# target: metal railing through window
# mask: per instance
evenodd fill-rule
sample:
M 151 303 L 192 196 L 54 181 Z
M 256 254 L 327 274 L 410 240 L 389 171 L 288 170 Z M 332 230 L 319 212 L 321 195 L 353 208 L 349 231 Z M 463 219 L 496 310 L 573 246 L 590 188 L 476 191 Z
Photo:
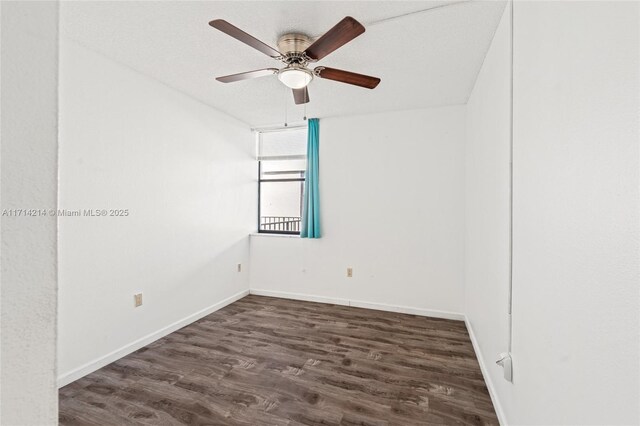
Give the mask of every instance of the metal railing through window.
M 300 229 L 301 217 L 269 216 L 260 216 L 260 231 L 274 232 L 291 233 L 299 233 Z

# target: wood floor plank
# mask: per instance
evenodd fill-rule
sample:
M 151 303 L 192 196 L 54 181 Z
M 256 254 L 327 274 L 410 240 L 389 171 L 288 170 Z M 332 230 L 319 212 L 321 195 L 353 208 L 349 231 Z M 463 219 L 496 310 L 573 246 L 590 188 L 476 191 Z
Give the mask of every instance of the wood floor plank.
M 332 305 L 250 295 L 109 365 L 60 389 L 60 425 L 276 425 L 498 425 L 497 419 L 465 326 L 463 322 Z

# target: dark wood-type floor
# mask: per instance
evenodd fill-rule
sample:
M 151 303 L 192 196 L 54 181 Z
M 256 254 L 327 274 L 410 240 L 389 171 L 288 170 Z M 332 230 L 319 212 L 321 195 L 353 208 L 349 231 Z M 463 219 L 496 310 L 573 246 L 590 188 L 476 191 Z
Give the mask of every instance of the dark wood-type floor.
M 465 326 L 463 322 L 331 305 L 254 296 L 248 296 L 65 387 L 60 390 L 60 425 L 116 425 L 137 424 L 160 425 L 364 425 L 498 424 L 497 419 Z

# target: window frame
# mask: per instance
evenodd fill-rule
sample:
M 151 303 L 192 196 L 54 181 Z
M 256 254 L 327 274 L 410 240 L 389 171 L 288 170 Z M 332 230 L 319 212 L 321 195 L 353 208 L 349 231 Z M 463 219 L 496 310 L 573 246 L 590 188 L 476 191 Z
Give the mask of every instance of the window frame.
M 262 163 L 263 159 L 257 154 L 258 170 L 258 200 L 257 231 L 259 234 L 300 235 L 302 230 L 295 231 L 273 230 L 265 230 L 261 229 L 261 199 L 262 191 L 261 189 L 262 183 L 267 182 L 275 183 L 280 182 L 302 182 L 304 190 L 304 184 L 306 181 L 306 172 L 303 177 L 298 178 L 262 179 Z M 257 144 L 259 149 L 261 141 L 262 133 L 271 132 L 276 132 L 292 130 L 298 130 L 302 128 L 307 128 L 306 124 L 305 126 L 300 126 L 285 128 L 270 129 L 266 131 L 257 130 Z M 305 162 L 307 159 L 307 155 L 305 152 Z

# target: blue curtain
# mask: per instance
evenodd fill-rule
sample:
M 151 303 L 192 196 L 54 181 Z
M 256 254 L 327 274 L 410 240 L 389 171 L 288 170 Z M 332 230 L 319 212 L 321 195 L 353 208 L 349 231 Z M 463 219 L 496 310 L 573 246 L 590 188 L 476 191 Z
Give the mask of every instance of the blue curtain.
M 319 214 L 320 210 L 319 191 L 319 121 L 317 118 L 309 119 L 308 126 L 307 160 L 306 179 L 304 191 L 302 225 L 300 236 L 303 238 L 320 238 L 320 219 Z

